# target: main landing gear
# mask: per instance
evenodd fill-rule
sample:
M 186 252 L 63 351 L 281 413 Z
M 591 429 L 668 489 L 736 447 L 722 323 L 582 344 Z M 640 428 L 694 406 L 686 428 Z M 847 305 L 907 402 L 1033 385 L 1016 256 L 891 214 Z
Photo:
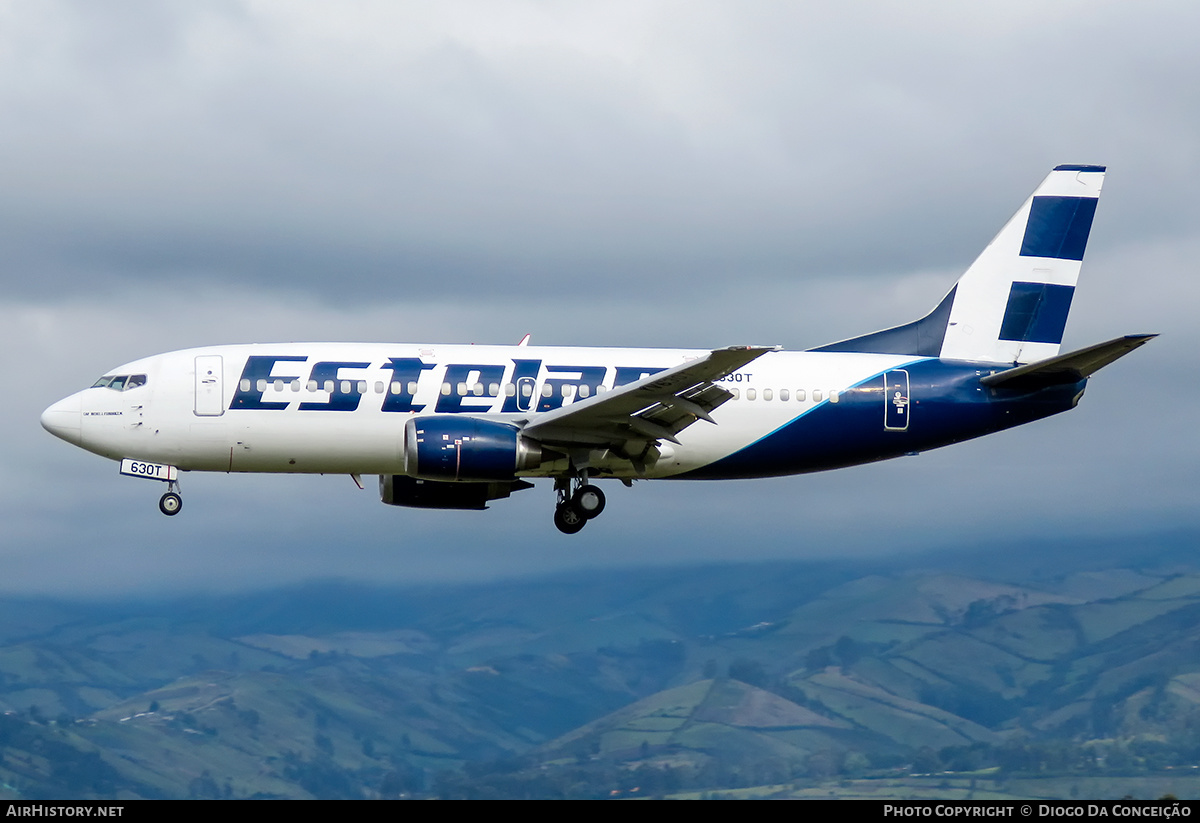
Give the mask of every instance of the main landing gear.
M 555 526 L 564 534 L 574 534 L 580 531 L 590 519 L 597 517 L 604 510 L 606 502 L 604 493 L 597 487 L 587 483 L 584 477 L 558 477 L 555 482 L 557 501 L 554 516 Z
M 179 492 L 178 482 L 172 481 L 168 482 L 168 491 L 160 498 L 159 505 L 159 509 L 164 515 L 173 516 L 177 514 L 181 511 L 183 504 L 182 498 Z

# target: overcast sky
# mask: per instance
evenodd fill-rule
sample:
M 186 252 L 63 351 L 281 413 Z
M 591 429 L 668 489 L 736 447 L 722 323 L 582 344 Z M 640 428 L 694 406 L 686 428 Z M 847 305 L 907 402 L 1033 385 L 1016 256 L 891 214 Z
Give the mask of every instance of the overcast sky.
M 1197 510 L 1200 208 L 1192 186 L 1200 169 L 1200 6 L 1183 2 L 772 3 L 698 2 L 18 2 L 0 1 L 0 348 L 10 391 L 0 417 L 5 458 L 0 466 L 0 591 L 92 594 L 248 587 L 330 576 L 377 581 L 479 578 L 583 566 L 880 553 L 1030 536 L 1131 535 L 1200 528 Z M 919 457 L 818 475 L 766 481 L 612 484 L 606 514 L 572 539 L 553 529 L 548 482 L 476 514 L 389 508 L 345 477 L 187 476 L 184 513 L 170 520 L 157 513 L 158 484 L 118 476 L 116 465 L 54 439 L 37 425 L 41 409 L 123 362 L 156 352 L 216 343 L 299 339 L 510 343 L 528 332 L 541 345 L 717 346 L 774 342 L 797 350 L 913 319 L 931 308 L 1054 164 L 1099 163 L 1110 167 L 1063 347 L 1076 348 L 1129 332 L 1164 335 L 1094 379 L 1080 408 L 1066 415 Z

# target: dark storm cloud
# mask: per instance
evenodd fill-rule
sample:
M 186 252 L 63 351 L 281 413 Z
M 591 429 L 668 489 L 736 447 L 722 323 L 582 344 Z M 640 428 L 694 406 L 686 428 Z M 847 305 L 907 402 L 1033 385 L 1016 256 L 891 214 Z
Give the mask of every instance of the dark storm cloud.
M 6 586 L 29 589 L 230 587 L 340 574 L 390 580 L 525 573 L 564 566 L 896 551 L 994 536 L 1132 532 L 1146 525 L 1195 524 L 1197 382 L 1177 379 L 1194 371 L 1198 208 L 1190 184 L 1197 170 L 1200 57 L 1192 42 L 1199 12 L 1184 3 L 1117 4 L 559 3 L 44 3 L 0 8 L 0 359 L 21 388 L 0 411 L 6 459 L 0 473 Z M 40 409 L 120 363 L 158 351 L 215 343 L 297 338 L 512 343 L 527 331 L 541 344 L 709 346 L 756 342 L 808 347 L 911 319 L 930 309 L 1050 168 L 1060 162 L 1106 162 L 1110 169 L 1067 333 L 1068 349 L 1129 332 L 1163 331 L 1164 337 L 1099 375 L 1079 409 L 1050 421 L 916 458 L 821 475 L 761 482 L 641 485 L 609 494 L 612 511 L 566 546 L 548 522 L 548 488 L 526 491 L 482 514 L 392 510 L 345 478 L 189 477 L 183 523 L 157 516 L 157 486 L 116 476 L 114 466 L 56 441 L 35 427 Z
M 1143 160 L 1146 171 L 1195 159 L 1178 143 L 1193 130 L 1195 60 L 1183 26 L 1162 26 L 1162 8 L 1090 8 L 1086 16 L 986 5 L 965 10 L 920 4 L 856 14 L 820 4 L 618 6 L 604 13 L 586 6 L 356 5 L 333 12 L 316 4 L 131 4 L 104 15 L 85 4 L 28 5 L 14 12 L 2 105 L 9 109 L 0 209 L 12 262 L 44 273 L 18 284 L 27 294 L 90 283 L 194 278 L 306 289 L 352 302 L 374 300 L 381 290 L 427 298 L 448 286 L 490 297 L 516 290 L 568 296 L 593 279 L 661 299 L 680 278 L 748 277 L 757 282 L 810 274 L 865 273 L 955 263 L 973 252 L 1053 162 Z M 1160 227 L 1187 226 L 1197 207 L 1161 185 L 1142 214 Z M 1144 60 L 1129 55 L 1130 43 L 1147 43 Z

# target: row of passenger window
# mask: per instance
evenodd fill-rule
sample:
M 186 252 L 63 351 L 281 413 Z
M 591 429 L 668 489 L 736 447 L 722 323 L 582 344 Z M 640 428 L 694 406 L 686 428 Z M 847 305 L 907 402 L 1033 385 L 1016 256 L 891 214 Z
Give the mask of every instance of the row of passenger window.
M 754 400 L 758 399 L 760 392 L 753 388 L 746 388 L 743 396 L 747 400 Z M 819 403 L 825 398 L 826 393 L 819 389 L 814 389 L 811 393 L 812 402 Z M 773 400 L 777 393 L 769 388 L 761 389 L 761 399 L 765 401 Z M 793 397 L 789 389 L 779 389 L 778 394 L 779 401 L 788 401 Z M 800 402 L 805 402 L 807 397 L 806 389 L 798 389 L 794 391 L 795 401 Z M 836 390 L 831 390 L 827 393 L 829 402 L 838 403 L 840 399 L 840 392 Z M 742 399 L 743 390 L 736 388 L 728 388 L 735 400 Z
M 468 384 L 461 382 L 455 385 L 443 383 L 440 389 L 441 395 L 476 396 L 498 397 L 502 389 L 505 396 L 512 397 L 517 395 L 517 386 L 512 383 L 503 384 L 491 383 L 486 386 L 481 383 Z M 332 393 L 337 391 L 343 394 L 368 394 L 369 381 L 326 380 L 322 383 L 310 379 L 303 387 L 310 392 L 322 391 Z M 292 392 L 299 392 L 302 388 L 301 380 L 276 378 L 272 380 L 258 379 L 255 389 L 261 393 L 269 390 L 282 391 L 289 386 Z M 373 385 L 374 394 L 382 394 L 387 391 L 394 395 L 405 393 L 415 395 L 418 387 L 416 382 L 410 382 L 406 385 L 400 382 L 386 383 L 377 380 Z M 591 387 L 586 385 L 578 386 L 567 384 L 560 387 L 562 396 L 567 397 L 577 393 L 581 399 L 591 396 Z M 532 382 L 520 386 L 520 394 L 524 397 L 531 397 L 533 393 Z M 553 387 L 549 384 L 543 384 L 540 393 L 545 398 L 553 395 Z M 243 392 L 250 392 L 251 380 L 242 378 L 239 388 Z M 607 387 L 601 385 L 596 388 L 596 394 L 607 392 Z
M 519 388 L 513 383 L 468 384 L 462 381 L 456 385 L 442 382 L 440 392 L 441 396 L 479 396 L 498 397 L 502 391 L 506 397 L 516 396 Z M 368 394 L 369 381 L 327 380 L 320 384 L 313 379 L 303 385 L 310 393 L 315 391 Z M 760 390 L 752 388 L 741 389 L 732 387 L 728 389 L 736 400 L 744 398 L 752 401 L 760 398 L 765 401 L 771 401 L 777 396 L 780 401 L 790 401 L 794 394 L 788 389 L 775 390 L 768 388 Z M 280 392 L 290 386 L 291 391 L 300 392 L 302 385 L 299 379 L 288 380 L 277 378 L 271 380 L 259 379 L 255 387 L 259 393 L 272 389 Z M 415 395 L 418 387 L 416 382 L 410 382 L 406 385 L 395 381 L 388 384 L 377 380 L 373 386 L 374 393 L 381 394 L 387 391 L 394 395 L 405 393 Z M 591 395 L 591 386 L 585 385 L 561 384 L 559 388 L 562 397 L 577 396 L 583 400 Z M 527 398 L 533 395 L 533 383 L 523 383 L 520 387 L 520 395 Z M 541 397 L 552 397 L 555 387 L 545 382 L 540 389 Z M 826 397 L 820 388 L 811 391 L 812 402 L 819 403 Z M 808 394 L 804 388 L 794 391 L 795 402 L 805 402 Z M 839 403 L 840 395 L 836 389 L 827 392 L 830 403 Z M 240 385 L 240 391 L 247 392 L 251 390 L 251 381 L 243 378 Z M 595 388 L 597 394 L 607 392 L 607 387 L 601 385 Z
M 144 374 L 136 375 L 110 375 L 99 378 L 92 386 L 92 388 L 108 388 L 117 391 L 126 391 L 146 384 L 148 377 Z

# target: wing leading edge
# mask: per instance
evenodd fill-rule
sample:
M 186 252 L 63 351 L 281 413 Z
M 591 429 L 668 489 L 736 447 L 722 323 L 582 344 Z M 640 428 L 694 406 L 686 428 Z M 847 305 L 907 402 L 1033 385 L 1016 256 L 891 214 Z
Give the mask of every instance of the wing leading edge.
M 713 350 L 707 355 L 651 375 L 634 382 L 537 416 L 522 430 L 524 434 L 548 445 L 585 448 L 611 448 L 634 459 L 653 441 L 662 440 L 678 443 L 677 434 L 698 420 L 714 423 L 711 412 L 732 398 L 732 394 L 714 382 L 743 367 L 764 354 L 781 349 L 777 346 L 740 346 Z

